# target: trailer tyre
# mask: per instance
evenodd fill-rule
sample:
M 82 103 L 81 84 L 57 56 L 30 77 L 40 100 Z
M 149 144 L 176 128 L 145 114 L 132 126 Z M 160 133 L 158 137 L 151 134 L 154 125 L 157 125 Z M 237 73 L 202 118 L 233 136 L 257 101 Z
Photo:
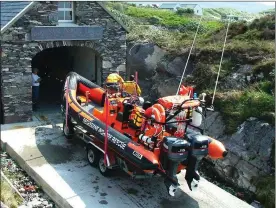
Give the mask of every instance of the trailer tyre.
M 89 145 L 87 148 L 87 157 L 88 163 L 92 166 L 96 167 L 98 164 L 98 160 L 99 162 L 100 155 L 99 151 L 95 148 L 93 146 Z
M 103 176 L 109 176 L 109 175 L 111 171 L 104 163 L 104 156 L 102 153 L 101 155 L 98 162 L 98 168 L 100 172 Z
M 66 139 L 71 140 L 73 137 L 74 132 L 73 125 L 70 120 L 71 119 L 68 119 L 67 126 L 66 128 L 66 119 L 64 119 L 63 126 L 63 133 L 66 138 Z

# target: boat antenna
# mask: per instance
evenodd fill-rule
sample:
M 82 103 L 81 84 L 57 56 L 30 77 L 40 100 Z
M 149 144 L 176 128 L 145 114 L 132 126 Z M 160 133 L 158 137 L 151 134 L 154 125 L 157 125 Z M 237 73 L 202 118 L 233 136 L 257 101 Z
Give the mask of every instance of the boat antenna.
M 211 106 L 207 109 L 213 111 L 214 111 L 214 105 L 213 107 L 215 95 L 217 88 L 218 81 L 221 69 L 223 58 L 225 48 L 226 44 L 227 36 L 229 28 L 230 23 L 231 21 L 231 17 L 232 17 L 231 15 L 228 19 L 228 21 L 226 33 L 224 41 L 224 43 L 222 51 L 220 63 L 218 73 L 215 84 L 215 86 L 212 99 Z
M 178 95 L 181 85 L 182 81 L 184 77 L 185 72 L 187 67 L 190 56 L 195 42 L 196 38 L 199 28 L 203 15 L 202 15 L 199 21 L 195 35 L 193 40 L 192 45 L 189 52 L 188 58 L 187 58 L 183 73 L 179 84 L 178 89 L 176 93 L 176 95 Z

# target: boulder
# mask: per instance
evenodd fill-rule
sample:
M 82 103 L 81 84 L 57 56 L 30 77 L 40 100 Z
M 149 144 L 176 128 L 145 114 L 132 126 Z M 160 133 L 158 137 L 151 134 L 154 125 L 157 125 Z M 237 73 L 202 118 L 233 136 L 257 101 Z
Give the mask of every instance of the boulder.
M 269 175 L 273 171 L 271 165 L 271 153 L 275 138 L 274 134 L 275 132 L 275 127 L 273 127 L 267 123 L 260 121 L 255 118 L 250 118 L 240 125 L 235 134 L 228 136 L 224 135 L 223 132 L 224 124 L 218 112 L 209 113 L 209 116 L 206 121 L 207 132 L 205 133 L 221 141 L 229 151 L 229 153 L 226 158 L 213 161 L 216 172 L 224 179 L 250 191 L 255 192 L 256 188 L 253 182 L 254 178 L 258 178 L 265 175 Z
M 236 72 L 232 73 L 223 79 L 221 83 L 220 81 L 219 88 L 222 89 L 237 89 L 241 90 L 245 89 L 248 85 L 248 84 L 252 79 L 252 66 L 250 65 L 241 65 L 243 66 L 239 66 L 238 70 Z
M 151 43 L 144 43 L 146 44 L 138 43 L 136 44 L 130 43 L 128 47 L 127 54 L 127 67 L 131 74 L 134 74 L 136 70 L 137 71 L 139 75 L 139 79 L 144 79 L 152 77 L 155 73 L 155 72 L 157 65 L 164 56 L 166 52 L 157 46 Z

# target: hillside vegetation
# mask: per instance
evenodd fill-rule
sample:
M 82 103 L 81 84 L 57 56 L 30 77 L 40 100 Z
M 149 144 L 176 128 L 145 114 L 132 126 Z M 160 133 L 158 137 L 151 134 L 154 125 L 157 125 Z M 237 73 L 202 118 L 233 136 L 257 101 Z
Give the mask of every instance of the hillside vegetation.
M 274 61 L 275 45 L 274 41 L 275 33 L 275 20 L 273 14 L 256 19 L 250 23 L 242 21 L 230 23 L 227 42 L 225 50 L 225 56 L 220 77 L 220 81 L 236 70 L 235 64 L 254 64 L 252 73 L 256 76 L 264 74 L 264 78 L 253 84 L 246 90 L 242 91 L 232 90 L 219 90 L 217 93 L 215 107 L 220 110 L 225 119 L 226 125 L 226 133 L 233 133 L 243 121 L 252 116 L 264 119 L 271 123 L 274 123 L 274 76 Z M 185 52 L 190 48 L 199 21 L 199 17 L 187 14 L 179 15 L 172 11 L 141 7 L 136 7 L 128 4 L 115 2 L 108 4 L 109 9 L 130 28 L 130 32 L 127 37 L 128 41 L 143 42 L 151 42 L 166 50 L 171 54 L 177 56 Z M 217 21 L 203 18 L 195 44 L 197 56 L 196 70 L 195 74 L 198 78 L 193 81 L 198 90 L 209 90 L 210 94 L 216 79 L 221 52 L 227 26 L 225 22 Z M 218 13 L 229 12 L 229 10 L 218 10 L 212 9 Z M 249 57 L 262 56 L 256 62 Z
M 244 11 L 240 11 L 236 9 L 232 8 L 204 8 L 203 13 L 204 16 L 208 17 L 212 17 L 218 19 L 220 19 L 222 15 L 234 15 L 243 17 L 248 20 L 250 20 L 254 18 L 258 18 L 261 16 L 258 14 L 251 14 Z

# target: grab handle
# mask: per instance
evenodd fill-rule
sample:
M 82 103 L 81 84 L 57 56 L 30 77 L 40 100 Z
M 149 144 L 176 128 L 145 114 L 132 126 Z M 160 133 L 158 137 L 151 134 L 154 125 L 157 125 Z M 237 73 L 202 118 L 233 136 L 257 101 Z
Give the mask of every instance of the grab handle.
M 88 105 L 88 101 L 89 97 L 88 97 L 90 94 L 90 92 L 88 91 L 85 92 L 86 98 L 86 107 Z

